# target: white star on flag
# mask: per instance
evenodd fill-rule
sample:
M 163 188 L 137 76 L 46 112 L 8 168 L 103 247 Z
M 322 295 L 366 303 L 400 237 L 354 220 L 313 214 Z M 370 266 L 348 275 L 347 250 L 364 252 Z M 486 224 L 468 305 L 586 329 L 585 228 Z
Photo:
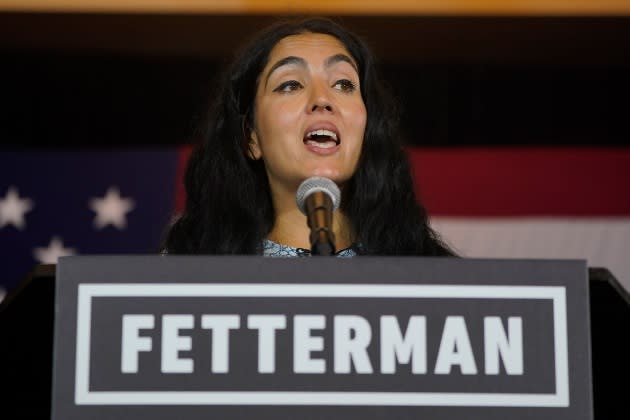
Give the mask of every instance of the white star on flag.
M 34 205 L 32 200 L 26 198 L 20 199 L 17 187 L 11 186 L 8 190 L 4 199 L 0 199 L 0 228 L 4 227 L 5 225 L 12 224 L 18 229 L 22 230 L 26 225 L 24 217 L 25 213 L 31 210 Z
M 73 248 L 64 248 L 63 243 L 61 238 L 55 236 L 51 240 L 48 247 L 41 247 L 35 248 L 33 252 L 34 258 L 43 264 L 56 264 L 59 257 L 75 255 L 77 251 Z
M 104 198 L 92 198 L 89 203 L 90 208 L 97 213 L 93 223 L 96 229 L 101 229 L 110 224 L 121 230 L 125 229 L 127 224 L 126 217 L 126 213 L 132 210 L 135 206 L 134 200 L 129 198 L 122 198 L 117 187 L 109 187 Z

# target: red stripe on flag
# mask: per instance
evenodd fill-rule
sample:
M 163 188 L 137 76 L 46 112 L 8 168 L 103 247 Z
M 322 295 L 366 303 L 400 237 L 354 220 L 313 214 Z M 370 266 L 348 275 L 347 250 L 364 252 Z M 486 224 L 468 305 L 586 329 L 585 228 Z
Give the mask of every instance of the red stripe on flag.
M 408 152 L 413 169 L 418 192 L 431 215 L 449 216 L 630 216 L 630 148 L 481 148 L 409 148 Z M 180 149 L 177 175 L 176 212 L 182 212 L 185 206 L 185 191 L 182 182 L 191 147 L 185 146 Z
M 436 148 L 410 148 L 409 155 L 413 167 L 418 192 L 431 215 L 462 216 L 630 216 L 630 148 L 458 148 L 454 149 Z
M 184 146 L 179 150 L 178 163 L 176 177 L 175 205 L 175 214 L 182 214 L 185 208 L 186 194 L 184 184 L 184 178 L 186 167 L 192 148 L 191 146 Z

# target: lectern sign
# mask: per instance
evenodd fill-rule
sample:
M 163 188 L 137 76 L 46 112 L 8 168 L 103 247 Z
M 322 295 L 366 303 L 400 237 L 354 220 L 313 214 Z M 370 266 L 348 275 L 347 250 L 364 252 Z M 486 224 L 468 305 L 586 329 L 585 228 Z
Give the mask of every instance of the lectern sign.
M 185 418 L 320 418 L 359 419 L 395 418 L 469 419 L 530 418 L 534 409 L 538 418 L 591 419 L 586 271 L 584 262 L 405 258 L 354 258 L 271 259 L 252 257 L 168 257 L 75 257 L 62 259 L 58 267 L 58 282 L 53 409 L 55 419 L 104 418 L 130 419 L 145 415 L 156 419 Z

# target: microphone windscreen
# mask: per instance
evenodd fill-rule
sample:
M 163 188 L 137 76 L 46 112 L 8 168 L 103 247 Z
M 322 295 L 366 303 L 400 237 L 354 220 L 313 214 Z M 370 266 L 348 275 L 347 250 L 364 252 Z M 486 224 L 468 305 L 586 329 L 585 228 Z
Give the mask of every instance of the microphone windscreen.
M 333 212 L 339 207 L 341 195 L 339 188 L 332 180 L 324 177 L 310 177 L 301 183 L 296 194 L 296 200 L 298 207 L 303 214 L 307 215 L 306 210 L 306 200 L 313 192 L 321 191 L 330 196 L 333 204 Z

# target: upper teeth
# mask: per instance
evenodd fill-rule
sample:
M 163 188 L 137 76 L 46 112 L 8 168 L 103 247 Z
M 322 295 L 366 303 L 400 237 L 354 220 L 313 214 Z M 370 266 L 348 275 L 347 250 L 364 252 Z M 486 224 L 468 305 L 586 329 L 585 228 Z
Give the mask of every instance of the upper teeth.
M 332 138 L 332 140 L 337 141 L 337 137 L 336 133 L 333 132 L 328 130 L 322 129 L 318 129 L 320 130 L 315 130 L 308 133 L 306 137 L 312 137 L 316 135 L 319 136 L 327 136 Z

